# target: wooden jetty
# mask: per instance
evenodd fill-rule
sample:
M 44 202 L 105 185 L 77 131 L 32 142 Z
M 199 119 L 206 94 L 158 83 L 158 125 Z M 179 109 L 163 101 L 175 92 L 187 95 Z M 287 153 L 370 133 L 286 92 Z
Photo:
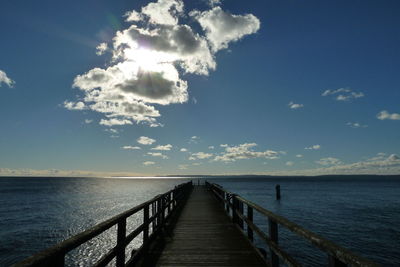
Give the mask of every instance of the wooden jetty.
M 277 267 L 283 264 L 289 266 L 303 266 L 279 246 L 278 227 L 284 227 L 301 237 L 307 240 L 316 247 L 327 253 L 327 260 L 319 265 L 326 266 L 379 266 L 369 260 L 362 258 L 339 246 L 233 193 L 228 191 L 216 184 L 206 183 L 200 186 L 194 186 L 192 182 L 188 182 L 154 198 L 62 242 L 55 246 L 30 257 L 13 266 L 64 266 L 67 253 L 114 226 L 117 226 L 117 241 L 114 247 L 93 266 L 156 266 L 169 267 L 178 266 L 270 266 Z M 127 234 L 126 219 L 139 212 L 143 218 L 142 223 L 131 232 Z M 261 230 L 252 219 L 256 211 L 268 221 L 268 232 Z M 143 243 L 137 250 L 127 251 L 128 244 L 140 234 L 143 236 Z M 267 250 L 257 248 L 253 241 L 256 234 L 266 245 Z

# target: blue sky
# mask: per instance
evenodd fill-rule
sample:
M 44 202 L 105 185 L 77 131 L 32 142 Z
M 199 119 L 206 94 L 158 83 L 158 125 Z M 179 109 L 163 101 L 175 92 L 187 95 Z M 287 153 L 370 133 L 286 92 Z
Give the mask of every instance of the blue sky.
M 180 1 L 176 0 L 142 1 L 16 1 L 6 0 L 1 3 L 0 82 L 0 175 L 138 175 L 171 174 L 265 174 L 292 175 L 345 174 L 400 174 L 400 85 L 396 74 L 400 68 L 400 18 L 396 12 L 400 7 L 399 1 L 223 1 Z

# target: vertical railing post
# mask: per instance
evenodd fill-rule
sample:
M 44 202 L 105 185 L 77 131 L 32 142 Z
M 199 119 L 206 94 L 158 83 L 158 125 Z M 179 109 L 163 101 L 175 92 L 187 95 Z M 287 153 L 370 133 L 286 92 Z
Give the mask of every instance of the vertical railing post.
M 144 207 L 143 214 L 143 223 L 144 227 L 143 232 L 143 244 L 146 244 L 147 240 L 148 242 L 149 234 L 149 205 L 147 205 Z
M 152 207 L 152 218 L 153 216 L 152 225 L 152 233 L 154 233 L 156 228 L 156 222 L 157 224 L 156 219 L 158 218 L 154 217 L 156 213 L 156 201 L 154 201 L 154 203 L 153 201 L 151 205 Z
M 226 203 L 225 202 L 226 207 L 226 211 L 229 216 L 229 194 L 227 193 L 225 193 L 225 197 Z
M 244 206 L 242 201 L 237 200 L 238 202 L 238 209 L 241 215 L 243 216 L 244 214 L 244 209 L 243 205 Z M 241 219 L 238 215 L 238 224 L 239 226 L 243 231 L 244 227 L 244 223 L 243 219 Z
M 168 214 L 170 214 L 171 210 L 171 191 L 168 195 Z
M 54 266 L 61 267 L 65 266 L 65 253 L 55 254 L 51 259 L 49 259 L 47 267 L 48 266 Z
M 272 242 L 274 242 L 277 246 L 278 244 L 278 226 L 276 222 L 270 218 L 268 218 L 269 230 L 269 236 Z M 279 267 L 279 258 L 277 254 L 270 248 L 271 259 L 271 263 L 272 267 Z
M 125 257 L 126 229 L 126 218 L 123 218 L 122 220 L 118 222 L 117 231 L 117 249 L 116 262 L 116 266 L 119 267 L 125 266 Z
M 161 205 L 162 200 L 162 196 L 160 196 L 157 201 L 157 210 L 156 208 L 157 212 L 157 220 L 156 227 L 158 228 L 160 226 L 161 222 L 161 218 L 162 214 L 161 215 L 162 207 L 162 203 Z
M 236 199 L 236 195 L 233 194 L 232 197 L 232 205 L 233 203 L 232 212 L 232 220 L 235 225 L 238 221 L 237 214 L 237 206 L 238 200 Z
M 249 206 L 247 206 L 247 218 L 249 221 L 253 223 L 253 208 Z M 248 224 L 247 225 L 247 232 L 249 240 L 251 240 L 252 243 L 254 240 L 253 231 L 251 227 L 250 228 Z
M 347 267 L 347 265 L 335 257 L 331 255 L 327 256 L 329 257 L 328 260 L 329 260 L 328 265 L 330 267 Z

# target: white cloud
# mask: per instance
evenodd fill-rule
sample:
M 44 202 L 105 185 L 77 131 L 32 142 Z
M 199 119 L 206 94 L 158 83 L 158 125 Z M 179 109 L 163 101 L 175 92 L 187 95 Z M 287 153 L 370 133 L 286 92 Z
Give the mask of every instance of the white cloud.
M 64 103 L 63 104 L 66 109 L 71 110 L 84 110 L 86 108 L 84 103 L 80 101 L 75 103 L 76 102 L 72 102 L 64 101 Z
M 143 19 L 143 15 L 140 13 L 134 10 L 130 11 L 129 11 L 125 13 L 124 17 L 126 17 L 126 22 L 134 22 L 139 21 Z
M 388 111 L 385 110 L 381 111 L 381 112 L 377 114 L 377 118 L 380 120 L 400 120 L 400 114 L 398 113 L 389 113 Z
M 168 159 L 168 156 L 165 155 L 159 152 L 148 152 L 147 154 L 154 157 L 161 157 L 163 159 Z
M 295 162 L 289 161 L 284 164 L 287 166 L 292 166 L 295 164 L 293 163 Z
M 206 159 L 210 158 L 214 155 L 210 153 L 198 152 L 196 153 L 192 153 L 190 157 L 189 156 L 189 160 Z
M 213 150 L 215 147 L 214 146 L 210 146 L 207 148 Z
M 163 126 L 157 120 L 161 116 L 155 105 L 167 105 L 187 102 L 189 98 L 188 93 L 188 83 L 181 78 L 181 74 L 190 73 L 201 75 L 208 75 L 210 70 L 216 69 L 215 54 L 216 50 L 210 49 L 210 43 L 226 48 L 228 43 L 258 30 L 259 22 L 257 18 L 248 14 L 243 16 L 226 13 L 219 7 L 201 13 L 197 12 L 198 18 L 208 25 L 206 35 L 198 34 L 190 25 L 179 23 L 179 17 L 184 16 L 184 6 L 182 0 L 158 0 L 143 7 L 140 12 L 136 11 L 130 11 L 125 14 L 126 20 L 133 24 L 126 28 L 116 33 L 111 44 L 104 43 L 99 45 L 98 54 L 109 50 L 112 54 L 112 59 L 109 66 L 105 68 L 95 68 L 74 78 L 73 87 L 77 88 L 83 93 L 82 101 L 88 110 L 101 113 L 108 119 L 116 119 L 120 121 L 131 122 L 124 124 L 143 123 L 152 127 Z M 214 27 L 205 21 L 213 19 L 223 19 Z M 216 40 L 219 35 L 222 39 Z
M 146 161 L 142 163 L 144 164 L 142 165 L 148 166 L 153 165 L 156 163 L 152 161 Z
M 208 5 L 211 7 L 213 7 L 221 4 L 221 0 L 208 0 Z
M 360 123 L 356 122 L 349 122 L 345 124 L 349 126 L 352 128 L 365 128 L 369 126 L 365 125 L 364 125 Z
M 174 25 L 178 24 L 178 16 L 183 13 L 184 3 L 180 0 L 160 0 L 157 2 L 149 3 L 148 5 L 142 8 L 141 12 L 150 18 L 150 23 L 157 24 Z
M 312 145 L 314 146 L 306 147 L 305 150 L 318 150 L 322 147 L 319 145 Z
M 185 164 L 180 164 L 182 165 L 178 165 L 178 169 L 183 170 L 187 170 L 189 165 Z
M 301 154 L 297 154 L 296 157 L 298 158 L 302 158 L 304 156 Z
M 108 119 L 110 120 L 101 119 L 99 123 L 101 125 L 107 126 L 110 127 L 114 126 L 127 125 L 131 124 L 133 123 L 129 120 L 123 119 Z
M 304 107 L 304 105 L 302 104 L 297 104 L 291 101 L 288 105 L 291 109 L 298 109 Z
M 168 145 L 159 145 L 153 148 L 150 149 L 153 150 L 157 150 L 164 151 L 168 151 L 172 149 L 172 145 L 170 144 L 166 144 Z
M 156 142 L 156 140 L 145 136 L 143 136 L 139 137 L 136 141 L 140 144 L 145 145 L 150 145 Z
M 203 29 L 206 33 L 206 38 L 210 43 L 214 52 L 228 47 L 230 42 L 239 40 L 246 35 L 256 33 L 260 27 L 260 22 L 258 18 L 251 14 L 241 15 L 234 15 L 221 9 L 218 5 L 210 10 L 202 12 L 196 11 L 190 13 L 200 24 Z
M 280 153 L 275 151 L 269 150 L 259 152 L 251 150 L 253 149 L 252 148 L 258 145 L 255 143 L 245 143 L 237 146 L 226 146 L 224 152 L 214 158 L 215 161 L 217 161 L 232 162 L 241 159 L 262 158 L 271 159 L 275 159 L 279 158 Z
M 119 133 L 117 129 L 109 128 L 111 129 L 105 129 L 105 131 L 110 133 L 117 134 Z
M 91 119 L 86 119 L 83 121 L 87 124 L 89 124 L 93 122 L 93 120 Z
M 104 54 L 108 49 L 108 44 L 106 43 L 100 43 L 96 48 L 97 51 L 96 52 L 97 56 L 98 54 L 99 56 Z
M 123 146 L 122 149 L 127 150 L 141 150 L 141 148 L 137 146 L 131 146 L 127 145 L 129 146 Z
M 322 165 L 326 166 L 337 165 L 343 164 L 339 159 L 331 157 L 326 157 L 328 158 L 321 158 L 320 160 L 316 161 L 316 163 Z
M 182 148 L 181 147 L 180 152 L 188 152 L 188 149 L 184 148 Z
M 364 93 L 360 92 L 354 92 L 352 89 L 348 88 L 341 88 L 334 90 L 329 90 L 331 89 L 325 90 L 322 94 L 322 96 L 336 95 L 336 100 L 339 101 L 348 101 L 354 99 L 360 98 L 365 96 Z
M 0 70 L 0 88 L 3 82 L 4 83 L 9 87 L 10 87 L 10 88 L 14 86 L 15 82 L 16 81 L 14 81 L 8 77 L 6 73 L 4 71 Z
M 192 143 L 197 144 L 199 142 L 200 138 L 201 137 L 196 136 L 192 136 L 189 141 L 189 143 Z

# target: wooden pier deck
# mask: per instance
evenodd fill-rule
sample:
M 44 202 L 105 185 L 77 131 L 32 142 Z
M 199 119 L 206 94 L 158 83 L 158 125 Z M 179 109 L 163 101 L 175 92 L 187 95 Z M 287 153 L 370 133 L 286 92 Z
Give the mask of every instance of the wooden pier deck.
M 207 190 L 205 186 L 195 186 L 189 198 L 186 203 L 169 239 L 160 253 L 156 266 L 170 267 L 175 266 L 255 266 L 266 266 L 265 262 L 253 247 L 249 241 L 232 222 L 232 221 L 225 213 L 223 208 L 210 191 Z
M 145 267 L 154 266 L 166 267 L 199 266 L 230 266 L 234 267 L 245 266 L 266 266 L 279 267 L 281 263 L 294 267 L 303 266 L 299 262 L 279 246 L 279 228 L 285 228 L 300 237 L 308 241 L 315 247 L 326 253 L 326 260 L 321 260 L 320 265 L 334 267 L 352 266 L 361 267 L 376 267 L 380 265 L 358 256 L 326 239 L 232 192 L 225 190 L 221 185 L 205 182 L 205 186 L 196 186 L 190 181 L 179 185 L 168 191 L 94 226 L 51 247 L 27 258 L 12 266 L 19 267 L 61 267 L 72 265 L 65 262 L 67 254 L 78 247 L 113 227 L 117 228 L 116 245 L 97 260 L 93 266 L 141 266 Z M 262 231 L 253 219 L 253 214 L 256 212 L 268 222 L 268 231 Z M 138 224 L 135 229 L 127 229 L 127 219 L 134 215 L 143 217 L 142 223 Z M 265 243 L 263 255 L 254 246 L 254 234 Z M 136 238 L 142 238 L 142 244 L 139 248 L 128 251 L 127 246 Z

